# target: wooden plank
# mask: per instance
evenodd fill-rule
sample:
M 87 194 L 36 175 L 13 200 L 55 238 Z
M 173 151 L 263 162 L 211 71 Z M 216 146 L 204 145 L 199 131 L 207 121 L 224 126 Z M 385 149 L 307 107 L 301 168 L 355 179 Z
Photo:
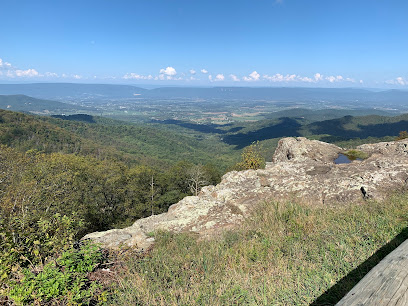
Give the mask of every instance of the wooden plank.
M 354 305 L 403 306 L 408 305 L 408 239 L 399 246 L 399 247 L 389 254 L 364 277 L 337 305 L 340 306 L 344 305 L 345 306 Z

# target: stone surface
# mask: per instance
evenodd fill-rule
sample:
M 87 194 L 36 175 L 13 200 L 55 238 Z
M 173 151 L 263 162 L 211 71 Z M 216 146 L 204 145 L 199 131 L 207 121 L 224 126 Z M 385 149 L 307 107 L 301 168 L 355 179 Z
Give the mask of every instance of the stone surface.
M 171 206 L 168 212 L 138 220 L 128 228 L 88 234 L 83 239 L 92 239 L 108 247 L 116 247 L 122 244 L 136 247 L 142 250 L 148 248 L 155 240 L 149 237 L 149 233 L 162 229 L 176 232 L 189 231 L 204 235 L 211 235 L 237 224 L 250 214 L 251 210 L 258 202 L 272 199 L 278 201 L 294 200 L 310 204 L 331 205 L 353 202 L 361 202 L 369 198 L 382 199 L 390 191 L 406 186 L 408 179 L 408 140 L 393 142 L 361 145 L 357 149 L 369 154 L 368 158 L 362 161 L 354 161 L 349 164 L 334 164 L 334 160 L 343 149 L 334 145 L 300 137 L 296 138 L 285 138 L 280 140 L 271 163 L 267 163 L 265 169 L 240 171 L 233 171 L 224 175 L 219 185 L 204 187 L 198 196 L 190 196 Z

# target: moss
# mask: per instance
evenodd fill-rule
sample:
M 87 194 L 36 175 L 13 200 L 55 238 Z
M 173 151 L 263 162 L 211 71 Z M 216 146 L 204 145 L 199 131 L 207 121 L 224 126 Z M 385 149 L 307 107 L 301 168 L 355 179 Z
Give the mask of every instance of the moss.
M 343 154 L 345 155 L 352 161 L 358 159 L 363 160 L 369 157 L 370 156 L 366 153 L 362 151 L 356 150 L 350 150 Z

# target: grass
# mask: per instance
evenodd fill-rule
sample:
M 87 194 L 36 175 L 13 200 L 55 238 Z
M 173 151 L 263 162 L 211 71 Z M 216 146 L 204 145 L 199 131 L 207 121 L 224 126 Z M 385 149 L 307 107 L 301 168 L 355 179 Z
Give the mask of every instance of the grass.
M 353 150 L 348 150 L 345 154 L 350 160 L 354 160 L 358 159 L 363 160 L 369 157 L 370 156 L 366 153 L 358 150 L 351 149 Z
M 112 304 L 119 305 L 300 305 L 310 304 L 326 292 L 342 279 L 342 286 L 350 289 L 359 279 L 346 279 L 348 275 L 377 251 L 405 229 L 408 223 L 408 194 L 397 194 L 382 202 L 369 201 L 362 205 L 350 205 L 338 207 L 307 207 L 292 203 L 281 204 L 273 202 L 260 204 L 252 216 L 236 230 L 225 232 L 221 237 L 211 240 L 201 240 L 191 234 L 175 234 L 167 232 L 155 232 L 156 243 L 154 248 L 149 254 L 129 259 L 125 268 L 120 273 Z M 345 294 L 344 289 L 336 292 L 331 292 L 325 301 L 329 305 Z M 360 277 L 368 271 L 360 271 Z

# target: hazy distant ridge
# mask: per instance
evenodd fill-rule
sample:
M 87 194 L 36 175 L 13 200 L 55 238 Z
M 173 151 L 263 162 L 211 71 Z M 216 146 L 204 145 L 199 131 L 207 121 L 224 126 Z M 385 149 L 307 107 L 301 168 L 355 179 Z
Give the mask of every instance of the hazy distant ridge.
M 207 99 L 252 99 L 278 101 L 323 101 L 327 100 L 335 102 L 352 101 L 359 103 L 363 102 L 400 104 L 408 102 L 408 91 L 394 90 L 376 91 L 372 90 L 348 88 L 283 88 L 261 87 L 257 88 L 243 87 L 222 87 L 204 88 L 182 87 L 163 87 L 150 90 L 130 85 L 81 84 L 65 83 L 39 83 L 35 84 L 0 84 L 0 95 L 9 95 L 22 94 L 31 96 L 37 98 L 49 99 L 74 98 L 97 98 L 101 99 L 124 98 L 133 98 L 137 97 L 148 98 L 172 98 Z

